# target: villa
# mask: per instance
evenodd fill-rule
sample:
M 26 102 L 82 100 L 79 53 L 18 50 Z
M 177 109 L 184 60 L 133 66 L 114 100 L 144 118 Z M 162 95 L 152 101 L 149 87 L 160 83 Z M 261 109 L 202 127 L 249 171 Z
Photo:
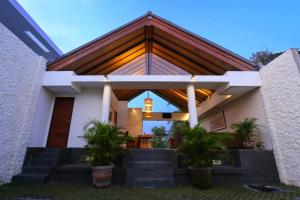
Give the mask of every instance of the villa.
M 16 180 L 35 180 L 45 182 L 52 177 L 57 180 L 66 178 L 64 168 L 59 167 L 80 159 L 80 153 L 84 144 L 81 138 L 84 124 L 90 119 L 97 119 L 103 122 L 110 122 L 129 132 L 132 137 L 143 137 L 143 120 L 188 121 L 192 128 L 200 122 L 209 131 L 223 131 L 232 132 L 230 125 L 249 117 L 257 118 L 261 133 L 252 140 L 264 143 L 264 150 L 235 150 L 239 164 L 227 171 L 216 170 L 216 183 L 230 181 L 239 183 L 257 181 L 260 177 L 263 181 L 278 182 L 300 186 L 300 55 L 297 49 L 290 48 L 265 66 L 256 66 L 246 59 L 208 40 L 186 30 L 150 12 L 68 53 L 63 54 L 16 1 L 0 1 L 0 105 L 1 109 L 0 120 L 0 180 L 6 183 Z M 128 102 L 148 90 L 177 107 L 181 111 L 172 113 L 156 112 L 145 112 L 142 105 L 136 108 L 128 108 Z M 174 164 L 161 165 L 157 168 L 168 170 L 172 168 L 170 177 L 174 178 L 176 184 L 184 184 L 184 171 Z M 119 170 L 115 169 L 114 173 L 119 174 L 117 182 L 132 173 L 132 169 L 138 168 L 137 164 L 123 162 Z M 81 173 L 82 177 L 84 172 L 74 168 L 70 175 Z M 54 169 L 58 169 L 56 174 L 49 175 Z

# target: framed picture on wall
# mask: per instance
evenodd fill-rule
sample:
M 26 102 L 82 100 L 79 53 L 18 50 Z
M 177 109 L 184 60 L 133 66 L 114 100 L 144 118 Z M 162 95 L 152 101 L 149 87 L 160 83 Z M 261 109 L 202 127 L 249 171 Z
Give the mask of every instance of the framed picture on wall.
M 209 121 L 210 131 L 216 131 L 221 130 L 226 128 L 226 124 L 224 111 L 222 111 L 218 113 L 211 117 Z

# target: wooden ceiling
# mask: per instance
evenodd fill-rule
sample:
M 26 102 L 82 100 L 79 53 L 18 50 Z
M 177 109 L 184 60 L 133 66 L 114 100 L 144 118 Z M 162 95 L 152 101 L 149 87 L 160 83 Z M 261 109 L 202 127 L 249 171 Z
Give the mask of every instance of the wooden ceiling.
M 155 89 L 157 90 L 149 90 L 152 92 L 163 99 L 172 104 L 181 110 L 181 111 L 186 112 L 188 111 L 187 102 L 187 97 L 186 90 L 170 89 L 159 89 L 161 90 Z M 115 92 L 114 93 L 118 99 L 118 100 L 123 101 L 129 101 L 133 99 L 144 92 L 146 92 L 146 90 L 131 90 L 121 89 L 117 89 L 113 91 Z M 213 91 L 206 89 L 197 89 L 195 92 L 197 106 L 199 106 L 201 102 L 205 101 L 210 95 L 212 95 Z
M 249 61 L 215 44 L 149 12 L 147 14 L 84 45 L 66 54 L 47 64 L 47 71 L 74 71 L 79 75 L 104 75 L 109 74 L 144 54 L 153 54 L 193 75 L 221 75 L 228 71 L 246 71 L 253 70 L 253 66 Z M 186 92 L 179 90 L 153 90 L 154 93 L 167 100 L 181 109 L 186 110 L 187 106 L 186 97 Z M 129 100 L 143 92 L 142 90 L 113 90 L 119 100 Z M 209 90 L 198 90 L 197 97 L 198 104 L 205 99 L 213 92 Z M 146 60 L 146 66 L 150 62 L 149 57 L 145 56 Z

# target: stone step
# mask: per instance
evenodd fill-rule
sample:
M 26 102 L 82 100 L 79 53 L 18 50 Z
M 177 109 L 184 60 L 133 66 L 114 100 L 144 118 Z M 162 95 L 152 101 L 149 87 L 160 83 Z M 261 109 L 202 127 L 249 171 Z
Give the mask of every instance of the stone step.
M 152 155 L 172 155 L 174 151 L 173 150 L 165 149 L 131 149 L 129 150 L 129 154 L 130 156 L 141 155 L 145 156 Z
M 47 148 L 42 149 L 42 152 L 56 152 L 60 150 L 60 148 L 51 148 L 47 147 Z
M 51 167 L 49 166 L 40 166 L 36 165 L 38 166 L 23 166 L 22 169 L 22 173 L 25 174 L 49 174 L 51 170 Z
M 155 155 L 151 154 L 147 155 L 141 155 L 137 154 L 139 155 L 133 155 L 129 157 L 129 160 L 132 161 L 171 161 L 171 156 L 167 154 L 166 155 L 164 154 Z
M 49 181 L 50 180 L 50 176 L 47 174 L 21 174 L 14 176 L 12 180 L 13 183 L 22 184 L 26 183 L 37 184 L 43 184 Z
M 129 169 L 130 168 L 141 169 L 171 169 L 171 162 L 167 161 L 130 161 L 128 164 Z
M 55 157 L 55 154 L 54 153 L 50 153 L 45 152 L 41 153 L 33 154 L 31 157 L 31 159 L 47 159 L 45 158 L 50 159 L 51 159 Z
M 86 164 L 69 164 L 71 165 L 67 165 L 61 166 L 55 169 L 53 173 L 52 180 L 59 182 L 81 182 L 90 183 L 92 179 L 92 170 L 90 166 Z
M 126 178 L 130 179 L 133 178 L 164 178 L 168 179 L 169 178 L 173 178 L 173 170 L 165 170 L 157 169 L 159 170 L 143 169 L 138 169 L 128 168 L 127 171 Z
M 166 179 L 158 178 L 139 178 L 135 179 L 127 179 L 125 185 L 129 187 L 134 187 L 151 188 L 166 188 L 175 187 L 175 183 L 173 178 Z
M 92 174 L 90 169 L 90 171 L 86 170 L 78 170 L 76 171 L 55 171 L 57 172 L 53 173 L 52 178 L 53 181 L 62 182 L 78 182 L 82 183 L 82 182 L 86 183 L 90 183 L 92 180 Z
M 28 162 L 26 166 L 37 166 L 35 165 L 40 166 L 51 166 L 52 164 L 52 159 L 44 159 L 40 158 L 42 159 L 33 159 L 29 161 Z

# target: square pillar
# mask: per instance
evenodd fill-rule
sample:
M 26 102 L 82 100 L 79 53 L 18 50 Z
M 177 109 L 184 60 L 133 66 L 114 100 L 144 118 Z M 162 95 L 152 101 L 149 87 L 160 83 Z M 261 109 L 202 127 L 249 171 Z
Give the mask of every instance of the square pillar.
M 102 109 L 101 122 L 104 123 L 108 123 L 109 121 L 110 104 L 111 100 L 111 91 L 112 93 L 111 85 L 107 83 L 105 83 L 103 90 L 103 96 L 102 105 Z
M 196 106 L 195 89 L 193 84 L 189 84 L 187 87 L 188 106 L 189 116 L 189 123 L 191 128 L 195 127 L 198 123 L 197 112 Z

